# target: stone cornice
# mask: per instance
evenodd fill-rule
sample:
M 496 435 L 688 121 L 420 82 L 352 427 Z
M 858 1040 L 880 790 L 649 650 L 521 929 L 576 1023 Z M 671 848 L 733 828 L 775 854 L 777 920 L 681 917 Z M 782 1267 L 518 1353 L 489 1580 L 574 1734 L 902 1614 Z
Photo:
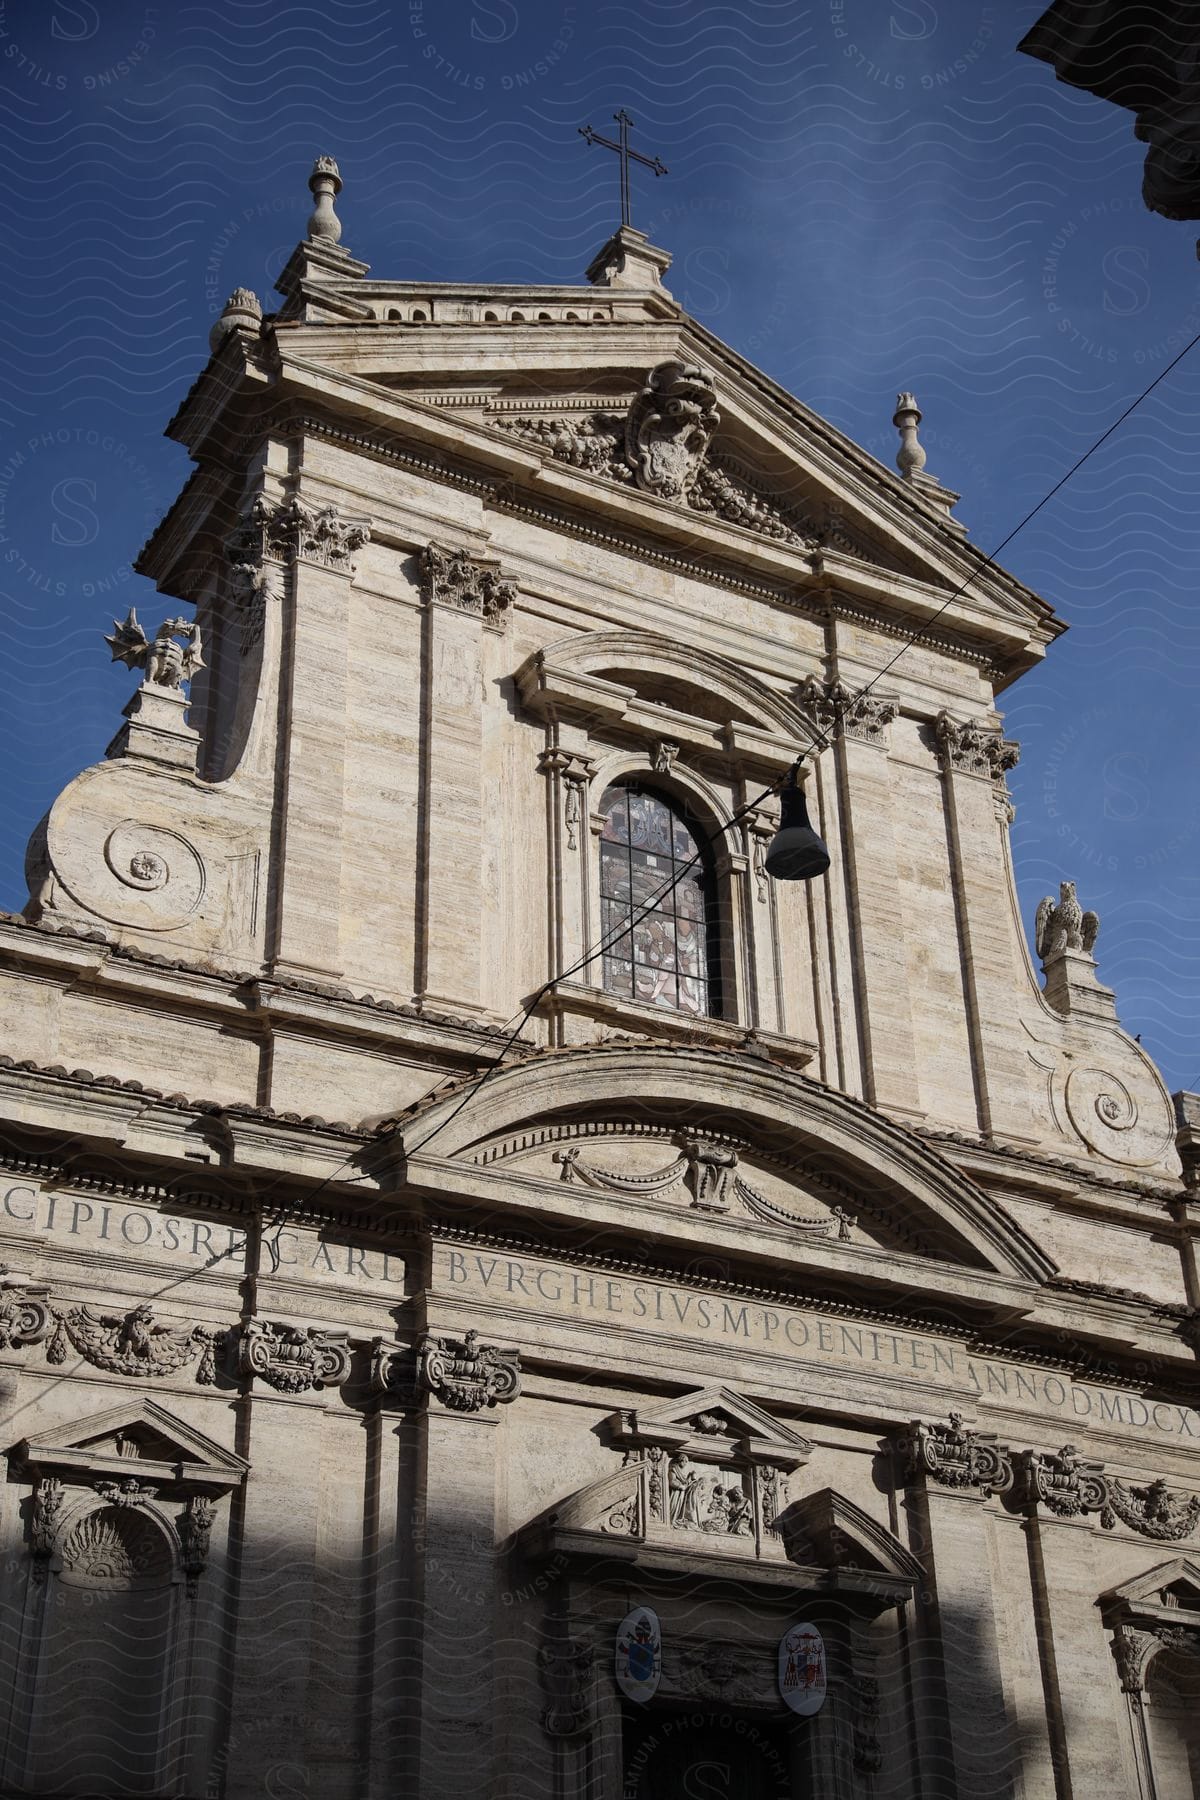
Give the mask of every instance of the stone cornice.
M 343 986 L 213 967 L 111 941 L 103 929 L 29 921 L 19 914 L 0 914 L 0 964 L 59 972 L 73 982 L 85 970 L 91 981 L 168 1001 L 176 1006 L 221 1010 L 246 1021 L 247 1015 L 325 1030 L 428 1050 L 462 1052 L 474 1060 L 485 1060 L 509 1039 L 506 1031 L 485 1022 L 454 1017 L 407 1003 L 357 994 Z
M 922 1309 L 918 1303 L 903 1311 L 872 1303 L 871 1299 L 833 1297 L 827 1285 L 764 1285 L 732 1277 L 707 1277 L 644 1252 L 630 1256 L 589 1246 L 578 1248 L 557 1241 L 550 1250 L 543 1237 L 523 1235 L 519 1229 L 491 1232 L 431 1210 L 421 1228 L 433 1240 L 530 1257 L 549 1256 L 568 1265 L 661 1282 L 685 1290 L 778 1306 L 791 1306 L 827 1316 L 905 1330 L 963 1344 L 968 1353 L 1035 1369 L 1093 1379 L 1102 1377 L 1138 1390 L 1140 1384 L 1154 1389 L 1165 1371 L 1188 1383 L 1194 1365 L 1175 1339 L 1163 1332 L 1160 1321 L 1147 1320 L 1157 1325 L 1155 1350 L 1161 1355 L 1173 1347 L 1180 1355 L 1177 1364 L 1161 1363 L 1156 1376 L 1146 1378 L 1144 1358 L 1132 1357 L 1128 1375 L 1115 1359 L 1098 1371 L 1095 1358 L 1065 1356 L 1059 1351 L 1009 1343 Z M 1084 1309 L 1030 1317 L 1024 1323 L 1028 1332 L 1042 1332 L 1056 1344 L 1089 1334 L 1095 1339 L 1095 1319 Z M 1122 1338 L 1114 1348 L 1128 1357 L 1128 1338 Z
M 1075 1198 L 1090 1188 L 1107 1195 L 1122 1195 L 1167 1206 L 1185 1197 L 1186 1188 L 1163 1182 L 1143 1181 L 1134 1176 L 1109 1176 L 1078 1162 L 997 1143 L 989 1144 L 934 1126 L 917 1126 L 909 1128 L 926 1140 L 944 1146 L 947 1157 L 979 1178 L 1001 1180 L 1007 1185 L 1022 1185 L 1028 1177 L 1036 1184 L 1034 1191 Z
M 357 428 L 346 437 L 363 449 L 373 427 L 403 435 L 434 450 L 429 476 L 458 484 L 469 461 L 503 471 L 496 501 L 515 510 L 516 488 L 536 487 L 560 498 L 564 512 L 581 508 L 661 539 L 664 535 L 686 541 L 693 562 L 698 537 L 707 540 L 715 563 L 728 563 L 734 576 L 747 565 L 794 588 L 798 567 L 819 580 L 811 556 L 763 538 L 750 529 L 713 520 L 647 494 L 634 494 L 583 471 L 568 469 L 543 453 L 520 452 L 505 434 L 370 382 L 308 361 L 287 352 L 280 368 L 281 407 L 290 391 L 296 406 L 322 406 L 353 415 Z M 872 467 L 883 482 L 878 499 L 920 512 L 919 541 L 913 539 L 914 520 L 897 513 L 887 534 L 893 554 L 929 563 L 928 582 L 907 578 L 903 603 L 906 614 L 927 588 L 931 611 L 942 607 L 958 585 L 965 595 L 948 609 L 951 620 L 960 612 L 967 631 L 1000 641 L 1015 670 L 1040 656 L 1053 617 L 1049 608 L 1017 583 L 975 567 L 979 554 L 966 555 L 959 535 L 943 527 L 892 477 L 857 451 L 853 454 L 857 477 Z M 839 463 L 824 454 L 836 448 L 843 461 L 852 447 L 840 442 L 830 428 L 822 428 L 826 439 L 819 479 L 839 489 Z M 152 574 L 157 559 L 152 538 L 137 566 Z M 651 358 L 656 361 L 673 339 L 659 328 Z M 846 515 L 865 515 L 869 496 L 860 494 Z M 817 422 L 804 413 L 796 419 L 804 434 L 815 432 Z M 779 456 L 786 453 L 778 433 L 786 422 L 773 421 Z M 559 519 L 556 528 L 578 529 L 583 521 Z M 647 554 L 642 541 L 626 546 L 636 555 Z M 991 607 L 980 601 L 980 589 L 991 589 Z M 855 567 L 851 559 L 838 558 L 838 566 Z M 887 581 L 885 570 L 873 574 Z

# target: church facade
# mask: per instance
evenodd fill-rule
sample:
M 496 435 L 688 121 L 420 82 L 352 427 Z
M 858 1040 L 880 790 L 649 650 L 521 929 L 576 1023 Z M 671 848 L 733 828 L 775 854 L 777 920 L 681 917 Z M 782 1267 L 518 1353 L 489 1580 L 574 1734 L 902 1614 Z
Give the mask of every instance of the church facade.
M 1200 1416 L 1195 1205 L 1200 1099 L 1170 1095 L 1096 974 L 1096 919 L 1069 881 L 1039 912 L 1031 951 L 1014 897 L 1001 697 L 1063 630 L 1049 606 L 973 548 L 920 447 L 916 401 L 899 397 L 899 475 L 881 467 L 681 311 L 664 285 L 669 258 L 623 226 L 576 287 L 446 286 L 379 280 L 340 243 L 337 165 L 317 161 L 310 232 L 282 273 L 276 314 L 239 289 L 214 327 L 211 357 L 168 428 L 196 469 L 137 563 L 179 610 L 151 637 L 131 614 L 108 639 L 132 692 L 105 760 L 70 782 L 30 841 L 28 910 L 0 919 L 2 1185 L 3 1795 L 608 1800 L 983 1800 L 1200 1794 Z M 819 881 L 775 882 L 765 868 L 784 782 L 800 754 L 808 807 L 833 860 Z

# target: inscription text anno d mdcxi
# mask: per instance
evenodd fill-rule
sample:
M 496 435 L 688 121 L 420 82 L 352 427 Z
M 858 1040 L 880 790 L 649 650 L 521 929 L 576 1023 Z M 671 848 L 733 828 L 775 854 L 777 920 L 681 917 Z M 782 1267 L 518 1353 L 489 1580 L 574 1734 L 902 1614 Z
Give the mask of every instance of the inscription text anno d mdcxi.
M 490 1298 L 503 1304 L 620 1329 L 690 1337 L 721 1345 L 762 1351 L 833 1370 L 870 1369 L 880 1377 L 945 1387 L 952 1394 L 977 1396 L 1035 1411 L 1047 1419 L 1087 1421 L 1097 1427 L 1117 1426 L 1171 1438 L 1200 1440 L 1200 1415 L 1190 1407 L 1080 1381 L 1033 1366 L 972 1354 L 956 1342 L 749 1300 L 522 1257 L 440 1246 L 435 1252 L 434 1285 L 439 1292 Z

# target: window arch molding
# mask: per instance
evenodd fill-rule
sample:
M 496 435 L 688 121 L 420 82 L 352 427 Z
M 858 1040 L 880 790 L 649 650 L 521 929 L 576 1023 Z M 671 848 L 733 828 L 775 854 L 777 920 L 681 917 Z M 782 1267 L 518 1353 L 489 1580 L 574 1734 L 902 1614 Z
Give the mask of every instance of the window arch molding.
M 522 701 L 535 715 L 590 723 L 598 718 L 646 732 L 648 711 L 625 683 L 612 677 L 611 670 L 628 670 L 702 689 L 723 703 L 737 736 L 737 719 L 745 721 L 754 742 L 745 746 L 757 768 L 778 773 L 790 766 L 799 748 L 813 742 L 813 729 L 797 704 L 724 656 L 676 642 L 658 633 L 624 628 L 589 632 L 549 644 L 526 660 L 516 675 Z M 697 719 L 697 743 L 712 748 L 712 721 Z
M 589 812 L 594 818 L 605 790 L 630 780 L 639 780 L 662 790 L 663 794 L 684 807 L 705 833 L 716 857 L 731 846 L 732 834 L 727 830 L 733 815 L 712 786 L 688 766 L 677 759 L 668 773 L 654 771 L 652 750 L 612 752 L 597 762 L 589 787 Z

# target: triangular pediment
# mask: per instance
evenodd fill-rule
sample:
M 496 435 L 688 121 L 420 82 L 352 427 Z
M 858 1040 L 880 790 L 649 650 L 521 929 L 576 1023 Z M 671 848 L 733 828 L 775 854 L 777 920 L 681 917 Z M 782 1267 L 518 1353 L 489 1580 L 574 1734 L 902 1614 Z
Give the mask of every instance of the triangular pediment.
M 137 1397 L 117 1407 L 33 1433 L 9 1449 L 8 1455 L 20 1464 L 42 1471 L 113 1474 L 153 1473 L 164 1479 L 183 1478 L 213 1486 L 234 1486 L 243 1479 L 250 1466 L 246 1460 L 201 1433 L 153 1400 Z
M 1183 1556 L 1174 1558 L 1106 1591 L 1101 1597 L 1101 1604 L 1107 1616 L 1144 1617 L 1185 1613 L 1200 1620 L 1200 1560 Z
M 638 1446 L 656 1446 L 675 1454 L 702 1460 L 725 1461 L 740 1455 L 771 1461 L 789 1469 L 800 1466 L 812 1452 L 812 1444 L 801 1433 L 774 1418 L 761 1407 L 724 1385 L 706 1387 L 667 1403 L 645 1408 L 623 1410 L 612 1417 L 611 1426 L 615 1441 Z
M 1035 662 L 1060 628 L 1047 604 L 971 545 L 954 511 L 957 496 L 930 472 L 906 462 L 907 476 L 866 452 L 685 312 L 656 280 L 631 287 L 597 272 L 593 285 L 426 284 L 369 280 L 366 264 L 300 246 L 282 280 L 284 332 L 268 317 L 259 336 L 231 328 L 169 429 L 197 457 L 226 433 L 228 409 L 286 408 L 310 431 L 469 488 L 565 531 L 717 573 L 783 604 L 802 603 L 808 592 L 825 613 L 875 611 L 885 624 L 939 621 L 939 639 L 1014 675 Z M 160 527 L 138 566 L 159 580 L 172 533 Z

